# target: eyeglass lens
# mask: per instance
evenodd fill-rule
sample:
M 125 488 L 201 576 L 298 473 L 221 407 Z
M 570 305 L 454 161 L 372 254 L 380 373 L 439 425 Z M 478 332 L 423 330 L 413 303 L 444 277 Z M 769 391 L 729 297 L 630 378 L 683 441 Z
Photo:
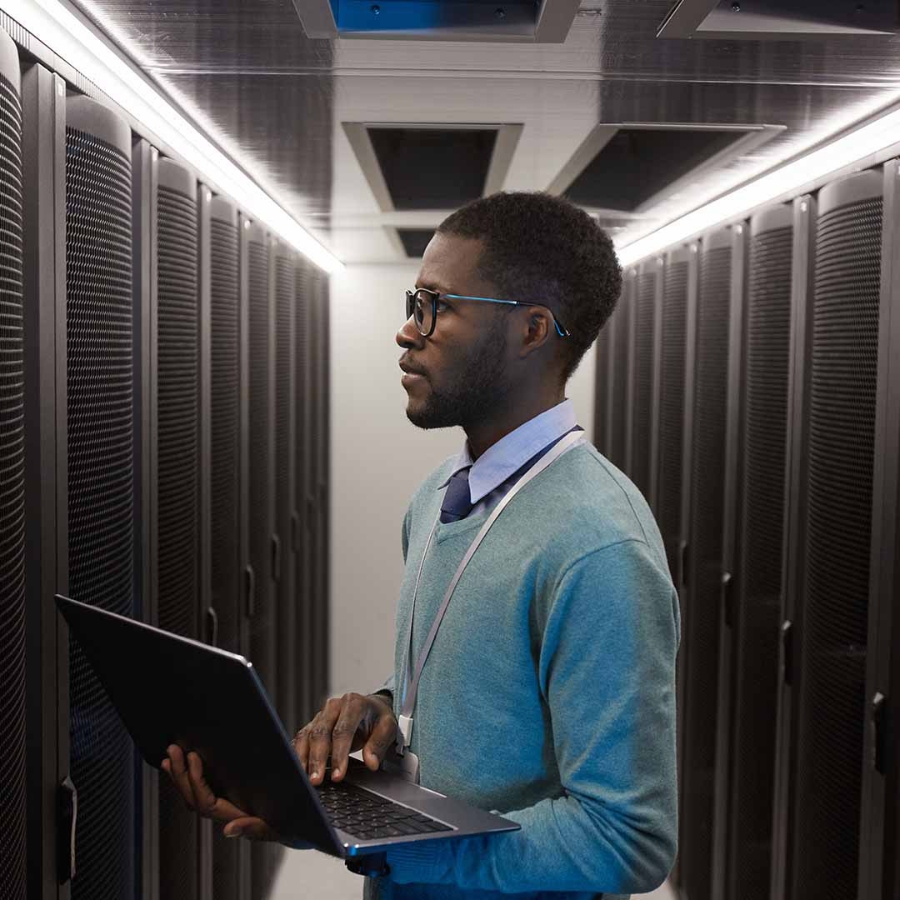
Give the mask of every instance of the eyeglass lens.
M 407 318 L 412 316 L 420 333 L 426 336 L 431 333 L 433 314 L 433 306 L 431 296 L 424 292 L 420 291 L 415 293 L 407 292 Z

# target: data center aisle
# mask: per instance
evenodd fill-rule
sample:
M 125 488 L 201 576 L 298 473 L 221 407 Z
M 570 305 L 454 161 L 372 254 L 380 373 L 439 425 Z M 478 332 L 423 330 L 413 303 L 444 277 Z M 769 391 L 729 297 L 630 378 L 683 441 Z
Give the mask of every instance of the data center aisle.
M 280 868 L 270 900 L 306 900 L 311 897 L 317 900 L 360 900 L 362 893 L 362 883 L 359 877 L 346 870 L 342 861 L 314 851 L 288 851 Z M 675 900 L 675 894 L 667 884 L 649 894 L 639 895 L 646 900 Z

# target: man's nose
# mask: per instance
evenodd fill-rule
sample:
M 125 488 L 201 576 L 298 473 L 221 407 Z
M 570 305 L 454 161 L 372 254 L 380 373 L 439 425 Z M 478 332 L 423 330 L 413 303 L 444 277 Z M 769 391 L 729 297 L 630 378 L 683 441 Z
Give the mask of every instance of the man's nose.
M 411 315 L 404 324 L 398 331 L 396 335 L 396 341 L 399 346 L 404 349 L 419 348 L 423 346 L 425 339 L 418 329 L 415 324 L 414 318 Z

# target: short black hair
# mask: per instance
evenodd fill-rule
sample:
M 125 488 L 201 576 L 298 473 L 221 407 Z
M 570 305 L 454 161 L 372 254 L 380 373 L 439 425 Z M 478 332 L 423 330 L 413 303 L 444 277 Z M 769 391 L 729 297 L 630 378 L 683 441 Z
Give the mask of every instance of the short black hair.
M 561 344 L 561 357 L 564 361 L 563 378 L 568 380 L 610 316 L 621 293 L 622 274 L 611 239 L 592 217 L 566 200 L 543 192 L 501 192 L 469 203 L 445 219 L 437 229 L 438 233 L 481 240 L 484 247 L 479 265 L 480 274 L 498 288 L 499 297 L 549 306 L 571 334 Z

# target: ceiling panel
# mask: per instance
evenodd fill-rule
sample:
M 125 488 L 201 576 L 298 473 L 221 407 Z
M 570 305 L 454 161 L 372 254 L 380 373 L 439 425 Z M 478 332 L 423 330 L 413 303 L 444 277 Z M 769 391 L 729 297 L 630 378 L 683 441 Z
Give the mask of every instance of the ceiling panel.
M 629 220 L 621 232 L 629 238 L 642 235 L 662 222 L 762 172 L 900 96 L 900 38 L 895 36 L 776 42 L 656 39 L 672 0 L 584 0 L 564 45 L 539 45 L 370 40 L 323 41 L 306 39 L 290 0 L 81 0 L 81 5 L 124 44 L 146 70 L 198 114 L 223 144 L 303 222 L 321 233 L 330 230 L 329 243 L 344 260 L 377 262 L 403 258 L 400 243 L 385 236 L 395 227 L 433 228 L 447 212 L 391 214 L 380 210 L 342 130 L 340 122 L 522 124 L 522 131 L 503 183 L 506 189 L 547 189 L 593 128 L 604 123 L 767 124 L 786 128 L 766 144 L 731 159 Z

